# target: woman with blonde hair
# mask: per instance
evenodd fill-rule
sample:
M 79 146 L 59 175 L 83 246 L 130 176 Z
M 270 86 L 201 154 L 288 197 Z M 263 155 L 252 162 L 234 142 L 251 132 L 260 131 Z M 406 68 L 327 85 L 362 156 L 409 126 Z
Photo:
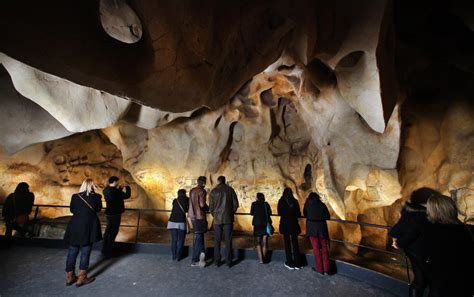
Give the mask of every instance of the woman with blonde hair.
M 431 224 L 428 226 L 425 236 L 425 242 L 427 250 L 427 263 L 429 274 L 430 297 L 444 296 L 461 297 L 468 296 L 472 297 L 474 293 L 474 286 L 469 271 L 474 265 L 474 245 L 471 231 L 468 226 L 461 223 L 458 219 L 458 214 L 456 204 L 451 198 L 441 195 L 433 195 L 428 199 L 426 207 L 427 211 L 427 217 Z
M 72 195 L 70 206 L 70 210 L 73 215 L 67 227 L 64 239 L 69 246 L 66 264 L 66 270 L 67 276 L 66 285 L 71 285 L 75 282 L 78 287 L 94 281 L 94 278 L 87 278 L 87 271 L 93 243 L 101 240 L 102 236 L 100 222 L 97 213 L 102 209 L 101 195 L 96 193 L 96 187 L 92 179 L 88 178 L 82 184 L 78 193 Z M 79 272 L 77 278 L 75 274 L 75 268 L 76 260 L 80 250 L 81 255 L 80 258 Z

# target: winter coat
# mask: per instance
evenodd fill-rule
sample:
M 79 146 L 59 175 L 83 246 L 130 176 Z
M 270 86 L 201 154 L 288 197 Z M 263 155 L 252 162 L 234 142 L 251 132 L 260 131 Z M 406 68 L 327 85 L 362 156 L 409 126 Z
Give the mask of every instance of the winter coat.
M 301 212 L 300 207 L 298 201 L 294 198 L 280 197 L 278 204 L 278 215 L 282 218 L 280 219 L 279 232 L 285 234 L 297 235 L 301 233 L 301 229 L 298 222 L 299 217 L 301 217 Z
M 86 191 L 78 194 L 73 194 L 70 205 L 70 210 L 73 215 L 67 227 L 64 239 L 67 244 L 72 245 L 86 245 L 102 240 L 102 235 L 100 223 L 97 213 L 102 209 L 101 195 L 94 193 L 90 193 L 90 195 L 86 195 Z M 78 196 L 80 195 L 85 200 L 86 200 L 93 209 L 89 208 L 87 204 Z
M 272 213 L 271 207 L 270 206 L 267 202 L 263 201 L 256 201 L 252 203 L 251 208 L 250 214 L 253 216 L 252 223 L 253 226 L 266 226 L 268 222 L 269 223 L 272 223 L 271 217 Z
M 329 234 L 327 225 L 326 220 L 330 220 L 330 215 L 327 206 L 323 202 L 316 198 L 308 198 L 305 203 L 303 212 L 306 219 L 306 235 L 308 236 L 321 237 L 329 240 Z
M 474 296 L 474 283 L 470 271 L 474 265 L 474 244 L 472 236 L 472 231 L 467 230 L 469 225 L 457 224 L 440 224 L 429 224 L 425 230 L 424 239 L 426 243 L 427 251 L 427 268 L 430 285 L 442 296 L 458 297 L 463 296 Z
M 415 257 L 420 261 L 424 261 L 426 257 L 426 249 L 424 241 L 422 237 L 429 223 L 426 216 L 426 208 L 420 205 L 407 203 L 402 210 L 400 220 L 390 229 L 389 234 L 390 236 L 397 239 L 397 245 L 404 250 L 407 255 L 411 258 Z
M 214 224 L 232 224 L 234 221 L 234 214 L 238 208 L 239 204 L 236 193 L 233 188 L 225 184 L 219 184 L 211 191 L 210 196 L 210 202 L 209 209 L 214 218 Z
M 125 209 L 124 203 L 124 199 L 127 199 L 131 197 L 131 188 L 128 186 L 125 187 L 126 191 L 123 193 L 122 188 L 112 187 L 106 187 L 103 191 L 104 197 L 107 204 L 106 209 L 106 215 L 115 215 L 122 214 Z
M 185 213 L 188 212 L 189 206 L 189 199 L 186 195 L 182 195 L 177 198 L 174 199 L 172 203 L 172 209 L 169 221 L 179 223 L 185 223 L 186 221 L 186 217 Z
M 19 215 L 28 215 L 31 213 L 35 198 L 33 192 L 22 192 L 20 193 L 12 193 L 7 197 L 3 206 L 2 212 L 2 216 L 6 218 L 11 219 Z

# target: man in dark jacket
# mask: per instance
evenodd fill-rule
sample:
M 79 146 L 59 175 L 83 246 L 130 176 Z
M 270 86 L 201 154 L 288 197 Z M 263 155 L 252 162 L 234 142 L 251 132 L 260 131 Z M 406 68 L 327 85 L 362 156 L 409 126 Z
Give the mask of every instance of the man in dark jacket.
M 106 214 L 107 224 L 106 229 L 104 233 L 104 238 L 103 242 L 102 253 L 106 254 L 112 252 L 115 239 L 119 231 L 121 220 L 121 216 L 125 209 L 124 204 L 124 200 L 130 198 L 131 194 L 131 188 L 127 183 L 125 186 L 125 193 L 118 185 L 119 178 L 115 176 L 111 176 L 109 179 L 109 186 L 103 190 L 104 197 L 106 201 Z
M 214 264 L 219 267 L 220 257 L 220 244 L 222 237 L 222 231 L 224 234 L 226 245 L 226 264 L 231 268 L 233 255 L 232 252 L 232 235 L 234 218 L 234 214 L 239 206 L 237 196 L 233 188 L 225 184 L 226 179 L 223 175 L 218 178 L 218 185 L 210 192 L 210 211 L 214 218 L 215 241 L 214 242 Z

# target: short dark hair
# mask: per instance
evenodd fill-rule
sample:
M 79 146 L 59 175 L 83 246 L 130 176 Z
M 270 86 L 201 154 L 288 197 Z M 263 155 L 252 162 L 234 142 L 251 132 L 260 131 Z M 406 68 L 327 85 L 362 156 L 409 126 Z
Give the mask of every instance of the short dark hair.
M 256 194 L 256 197 L 258 201 L 265 201 L 265 197 L 264 194 L 259 192 L 259 193 Z
M 315 199 L 320 200 L 320 196 L 316 193 L 315 192 L 311 192 L 308 197 L 308 199 Z
M 431 196 L 440 195 L 442 194 L 433 189 L 427 187 L 423 187 L 416 190 L 412 193 L 410 199 L 410 203 L 414 205 L 419 205 L 426 204 L 428 200 Z
M 179 189 L 177 193 L 178 195 L 178 197 L 185 196 L 186 194 L 186 190 L 184 189 Z
M 108 183 L 111 184 L 119 180 L 119 177 L 115 176 L 111 176 L 110 178 L 109 176 Z
M 220 184 L 225 184 L 226 180 L 225 176 L 219 176 L 217 180 Z
M 207 178 L 204 176 L 199 176 L 197 180 L 198 184 L 202 183 L 206 183 Z

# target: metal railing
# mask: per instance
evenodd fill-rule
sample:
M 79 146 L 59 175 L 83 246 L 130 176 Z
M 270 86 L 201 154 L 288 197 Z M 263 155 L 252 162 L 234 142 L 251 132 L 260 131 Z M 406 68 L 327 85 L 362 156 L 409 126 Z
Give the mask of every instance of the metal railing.
M 120 227 L 124 227 L 135 228 L 134 242 L 139 243 L 139 234 L 140 228 L 164 228 L 157 226 L 140 226 L 140 222 L 142 218 L 142 213 L 170 213 L 172 210 L 148 208 L 126 208 L 124 212 L 135 212 L 137 215 L 136 224 L 132 225 L 128 224 L 121 224 Z M 370 246 L 344 240 L 330 238 L 330 241 L 365 249 L 381 253 L 392 256 L 402 256 L 404 259 L 404 265 L 406 268 L 406 276 L 409 284 L 411 280 L 410 273 L 410 265 L 407 256 L 403 253 L 399 253 Z M 378 229 L 389 230 L 392 226 L 381 225 L 370 223 L 338 219 L 330 219 L 327 221 L 343 224 L 357 225 L 363 227 L 369 227 Z M 31 219 L 33 225 L 37 223 L 40 208 L 61 208 L 68 209 L 70 206 L 64 205 L 34 204 L 35 209 L 32 221 Z M 42 220 L 41 223 L 61 224 L 65 225 L 69 223 L 66 222 L 61 222 L 50 220 Z M 251 216 L 250 213 L 237 212 L 235 215 L 240 216 Z M 271 217 L 280 217 L 276 214 L 272 214 Z M 107 225 L 101 222 L 102 227 L 103 226 Z M 299 218 L 306 218 L 303 216 Z M 1 203 L 0 206 L 4 207 Z M 249 233 L 248 231 L 243 233 Z

